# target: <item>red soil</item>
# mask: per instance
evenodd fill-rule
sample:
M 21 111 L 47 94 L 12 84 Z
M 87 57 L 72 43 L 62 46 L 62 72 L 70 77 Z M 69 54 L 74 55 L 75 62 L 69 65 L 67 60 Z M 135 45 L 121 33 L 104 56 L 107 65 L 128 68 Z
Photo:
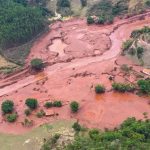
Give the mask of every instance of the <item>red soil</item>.
M 40 57 L 50 64 L 50 65 L 46 67 L 44 71 L 36 75 L 25 76 L 17 75 L 8 78 L 1 82 L 1 85 L 5 85 L 0 90 L 1 100 L 10 99 L 14 100 L 15 105 L 15 109 L 18 113 L 19 116 L 17 122 L 12 124 L 5 122 L 2 116 L 0 118 L 0 132 L 19 134 L 32 129 L 23 127 L 20 123 L 25 119 L 24 110 L 26 107 L 24 103 L 26 98 L 32 97 L 39 99 L 39 107 L 37 111 L 41 109 L 46 101 L 51 100 L 63 100 L 63 108 L 50 108 L 60 115 L 53 117 L 38 118 L 33 114 L 29 118 L 35 121 L 32 128 L 36 127 L 46 122 L 50 122 L 59 119 L 66 119 L 75 118 L 88 127 L 109 128 L 113 128 L 119 125 L 122 121 L 128 117 L 133 116 L 137 117 L 138 119 L 143 118 L 142 112 L 148 112 L 150 115 L 150 107 L 148 103 L 149 97 L 139 97 L 134 94 L 128 93 L 122 94 L 111 92 L 111 82 L 108 78 L 113 75 L 115 81 L 126 82 L 135 82 L 137 78 L 135 74 L 125 75 L 120 69 L 120 65 L 127 64 L 133 67 L 134 72 L 139 73 L 142 69 L 142 67 L 136 65 L 125 57 L 119 55 L 121 51 L 121 46 L 123 41 L 129 38 L 130 33 L 135 29 L 143 27 L 145 25 L 150 25 L 150 20 L 146 16 L 145 20 L 135 21 L 133 22 L 134 19 L 119 21 L 112 25 L 104 26 L 95 26 L 97 25 L 87 26 L 85 20 L 74 19 L 66 22 L 58 22 L 52 25 L 49 33 L 39 39 L 33 46 L 29 57 L 27 61 L 28 62 L 34 57 Z M 100 95 L 95 95 L 94 84 L 101 83 L 105 85 L 107 89 L 107 93 Z M 70 112 L 69 103 L 73 100 L 80 102 L 80 111 L 75 115 Z M 17 82 L 10 85 L 8 83 L 13 81 Z M 57 49 L 61 50 L 60 53 Z M 36 115 L 36 112 L 32 113 Z

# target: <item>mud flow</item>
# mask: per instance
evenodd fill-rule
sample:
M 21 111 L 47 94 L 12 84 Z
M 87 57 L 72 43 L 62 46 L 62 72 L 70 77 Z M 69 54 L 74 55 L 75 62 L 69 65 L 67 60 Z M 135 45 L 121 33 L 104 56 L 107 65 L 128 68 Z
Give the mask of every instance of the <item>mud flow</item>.
M 19 116 L 17 122 L 13 124 L 7 123 L 0 114 L 0 132 L 5 132 L 19 134 L 32 129 L 30 128 L 24 128 L 21 124 L 26 117 L 24 114 L 25 104 L 25 99 L 31 97 L 39 99 L 39 107 L 37 111 L 41 109 L 45 109 L 43 106 L 46 101 L 60 100 L 64 103 L 62 108 L 51 108 L 51 112 L 59 114 L 56 116 L 51 117 L 37 118 L 34 114 L 29 117 L 34 123 L 33 128 L 47 122 L 51 122 L 60 119 L 68 120 L 71 118 L 75 118 L 84 125 L 88 127 L 95 127 L 103 129 L 106 128 L 113 128 L 119 125 L 122 121 L 128 117 L 134 116 L 139 119 L 143 118 L 143 112 L 148 112 L 148 116 L 150 114 L 149 103 L 148 105 L 149 97 L 138 97 L 135 93 L 123 94 L 116 93 L 111 90 L 112 81 L 108 79 L 111 75 L 115 81 L 122 82 L 136 82 L 137 78 L 136 74 L 126 75 L 120 71 L 120 67 L 123 63 L 133 67 L 134 72 L 138 74 L 143 68 L 137 65 L 126 57 L 120 55 L 121 51 L 122 42 L 129 38 L 130 35 L 133 30 L 141 28 L 146 25 L 150 25 L 149 13 L 145 14 L 145 20 L 139 20 L 140 15 L 129 19 L 116 21 L 113 25 L 100 26 L 94 25 L 88 26 L 85 20 L 75 19 L 63 22 L 57 22 L 50 26 L 51 31 L 35 42 L 26 63 L 29 64 L 30 60 L 37 57 L 43 59 L 48 65 L 43 72 L 36 75 L 31 75 L 25 70 L 12 76 L 6 78 L 0 81 L 0 90 L 1 102 L 5 99 L 10 99 L 14 100 L 16 110 Z M 80 104 L 80 109 L 78 113 L 74 115 L 70 112 L 70 101 L 74 100 L 78 101 Z M 99 83 L 104 84 L 106 88 L 106 93 L 102 95 L 95 95 L 94 86 Z

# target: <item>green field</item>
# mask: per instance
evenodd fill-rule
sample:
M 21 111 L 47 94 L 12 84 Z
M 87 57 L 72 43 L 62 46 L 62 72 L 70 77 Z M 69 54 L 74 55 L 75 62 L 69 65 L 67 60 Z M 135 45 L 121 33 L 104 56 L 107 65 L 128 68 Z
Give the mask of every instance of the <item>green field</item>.
M 52 124 L 45 124 L 37 128 L 32 130 L 32 131 L 21 135 L 17 135 L 7 134 L 0 133 L 0 150 L 40 150 L 41 146 L 43 143 L 43 139 L 51 136 L 55 134 L 56 133 L 62 133 L 66 130 L 71 129 L 72 125 L 74 121 L 73 120 L 71 121 L 58 121 Z

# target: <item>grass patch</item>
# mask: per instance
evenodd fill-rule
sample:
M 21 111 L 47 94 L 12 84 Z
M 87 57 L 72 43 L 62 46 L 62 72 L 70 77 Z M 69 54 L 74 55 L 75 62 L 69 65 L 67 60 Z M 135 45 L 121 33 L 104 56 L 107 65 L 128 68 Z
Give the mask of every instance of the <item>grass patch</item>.
M 66 128 L 71 129 L 74 122 L 74 120 L 70 120 L 72 121 L 58 121 L 52 124 L 45 124 L 35 129 L 34 129 L 30 132 L 25 134 L 19 135 L 6 134 L 0 133 L 0 140 L 1 150 L 17 150 L 15 149 L 22 150 L 40 150 L 41 147 L 43 143 L 43 139 L 55 134 L 58 130 L 63 132 L 64 128 Z

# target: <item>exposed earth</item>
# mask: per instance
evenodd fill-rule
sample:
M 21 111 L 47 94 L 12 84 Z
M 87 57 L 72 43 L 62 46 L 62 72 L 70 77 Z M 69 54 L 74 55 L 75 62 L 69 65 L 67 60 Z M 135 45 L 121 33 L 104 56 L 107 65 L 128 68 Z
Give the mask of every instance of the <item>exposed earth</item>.
M 50 26 L 51 31 L 35 42 L 31 50 L 31 52 L 26 62 L 27 66 L 24 70 L 13 75 L 5 78 L 0 81 L 0 97 L 2 100 L 11 99 L 15 102 L 15 108 L 19 116 L 16 123 L 11 124 L 5 121 L 0 114 L 0 132 L 19 134 L 27 131 L 44 123 L 62 119 L 68 120 L 74 118 L 87 127 L 94 127 L 103 129 L 106 128 L 113 128 L 117 126 L 128 117 L 133 116 L 137 117 L 139 119 L 143 119 L 143 112 L 148 112 L 148 117 L 150 114 L 149 97 L 140 97 L 133 93 L 126 93 L 122 94 L 111 91 L 111 82 L 108 77 L 112 76 L 114 81 L 121 82 L 130 82 L 135 83 L 141 74 L 143 67 L 137 65 L 126 57 L 120 55 L 121 51 L 122 42 L 129 38 L 131 32 L 136 29 L 142 28 L 143 26 L 150 25 L 150 13 L 147 13 L 124 20 L 116 20 L 113 25 L 101 26 L 94 25 L 88 26 L 84 19 L 74 19 L 62 22 L 57 22 Z M 25 104 L 25 100 L 30 97 L 39 99 L 39 106 L 38 111 L 42 108 L 46 111 L 43 107 L 44 103 L 49 100 L 60 100 L 64 103 L 62 108 L 50 108 L 52 114 L 58 114 L 57 116 L 38 118 L 33 114 L 29 118 L 35 122 L 32 128 L 24 128 L 21 123 L 26 118 L 24 114 Z M 46 62 L 47 66 L 44 71 L 35 75 L 31 75 L 28 68 L 28 65 L 31 59 L 36 57 L 41 58 Z M 69 103 L 73 100 L 80 102 L 80 109 L 78 113 L 74 115 L 70 112 Z M 100 95 L 96 95 L 94 91 L 94 86 L 99 83 L 104 84 L 107 90 L 106 94 Z M 122 64 L 127 64 L 128 66 L 132 66 L 132 73 L 128 75 L 119 69 Z M 141 16 L 144 17 L 146 18 L 141 20 Z

